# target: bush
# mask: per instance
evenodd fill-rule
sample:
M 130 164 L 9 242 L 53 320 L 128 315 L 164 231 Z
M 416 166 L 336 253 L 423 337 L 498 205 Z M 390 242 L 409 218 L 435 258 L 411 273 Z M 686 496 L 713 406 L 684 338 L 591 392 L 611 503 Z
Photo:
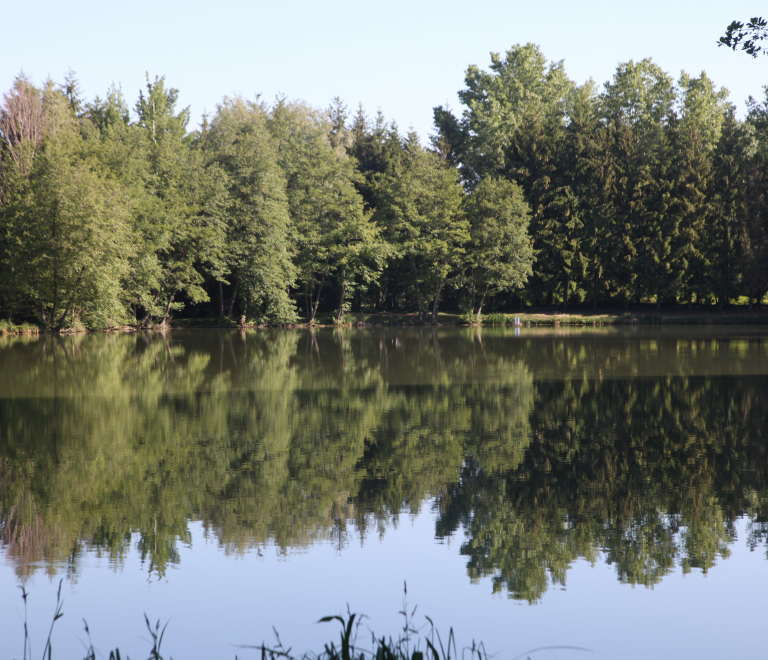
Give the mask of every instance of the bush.
M 478 314 L 474 314 L 470 312 L 466 312 L 460 316 L 459 320 L 461 324 L 474 325 L 480 324 L 482 321 L 482 316 Z
M 484 323 L 491 325 L 503 325 L 508 324 L 509 320 L 507 315 L 502 313 L 492 313 L 484 316 Z

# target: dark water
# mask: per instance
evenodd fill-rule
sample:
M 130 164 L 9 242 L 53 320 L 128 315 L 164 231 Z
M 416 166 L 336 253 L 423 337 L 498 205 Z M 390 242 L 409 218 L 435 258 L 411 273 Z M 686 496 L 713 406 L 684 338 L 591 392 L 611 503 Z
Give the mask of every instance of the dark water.
M 273 623 L 296 652 L 316 648 L 333 633 L 311 623 L 346 606 L 366 613 L 379 633 L 395 634 L 405 579 L 410 601 L 467 642 L 474 636 L 508 660 L 532 648 L 551 645 L 585 646 L 596 652 L 588 656 L 563 650 L 534 653 L 530 658 L 767 657 L 761 631 L 768 616 L 768 437 L 768 333 L 750 328 L 679 328 L 625 330 L 399 329 L 195 332 L 0 340 L 0 636 L 1 658 L 22 656 L 23 605 L 17 585 L 28 590 L 30 626 L 44 638 L 60 578 L 66 607 L 55 638 L 61 657 L 82 656 L 82 618 L 87 618 L 97 648 L 106 653 L 116 644 L 136 658 L 148 650 L 142 615 L 171 620 L 165 650 L 176 658 L 251 656 L 232 645 L 271 641 Z

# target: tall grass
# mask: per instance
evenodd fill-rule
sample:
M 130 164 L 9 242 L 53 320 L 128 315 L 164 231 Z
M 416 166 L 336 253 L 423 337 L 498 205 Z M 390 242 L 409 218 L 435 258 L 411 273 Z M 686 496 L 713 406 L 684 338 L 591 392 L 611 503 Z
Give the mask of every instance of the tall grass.
M 425 617 L 427 622 L 426 629 L 416 627 L 414 620 L 417 608 L 409 609 L 406 598 L 408 590 L 405 586 L 403 609 L 399 612 L 403 617 L 403 627 L 397 637 L 379 637 L 369 628 L 363 629 L 364 615 L 347 611 L 346 615 L 333 615 L 322 617 L 318 623 L 338 622 L 340 629 L 339 639 L 326 642 L 321 652 L 311 651 L 296 655 L 282 644 L 279 635 L 275 630 L 276 643 L 270 646 L 265 643 L 258 645 L 240 645 L 241 650 L 256 650 L 263 660 L 458 660 L 457 648 L 453 629 L 450 629 L 445 643 L 429 617 Z M 168 624 L 161 627 L 160 620 L 153 625 L 145 614 L 145 624 L 150 636 L 151 647 L 148 652 L 147 660 L 164 660 L 161 650 L 164 634 Z M 44 644 L 42 660 L 51 660 L 55 657 L 52 639 L 55 624 L 64 614 L 61 594 L 63 579 L 58 587 L 55 611 Z M 32 646 L 27 619 L 27 604 L 28 592 L 21 586 L 24 603 L 24 642 L 22 660 L 33 660 Z M 489 660 L 482 644 L 474 643 L 461 651 L 463 660 Z M 96 660 L 97 654 L 92 644 L 88 624 L 83 621 L 88 643 L 83 660 Z M 109 660 L 122 660 L 120 649 L 109 651 Z
M 340 628 L 338 640 L 326 642 L 321 652 L 311 651 L 296 655 L 282 644 L 278 632 L 274 631 L 276 643 L 270 647 L 265 643 L 258 645 L 240 645 L 241 650 L 256 650 L 263 660 L 490 660 L 483 644 L 472 641 L 471 646 L 463 647 L 459 656 L 454 630 L 450 627 L 446 640 L 441 637 L 431 618 L 425 616 L 426 624 L 420 628 L 415 625 L 416 606 L 410 610 L 407 601 L 407 585 L 404 585 L 403 609 L 399 613 L 403 618 L 403 627 L 397 637 L 379 637 L 369 628 L 362 632 L 365 616 L 348 610 L 346 615 L 332 615 L 323 617 L 317 622 L 326 623 L 338 622 Z M 150 636 L 151 646 L 146 660 L 165 660 L 160 650 L 168 622 L 162 628 L 159 620 L 153 626 L 145 614 L 145 624 Z M 59 584 L 55 610 L 43 649 L 42 660 L 54 660 L 52 637 L 55 624 L 63 616 L 62 579 Z M 28 594 L 22 585 L 22 597 L 24 601 L 24 642 L 22 660 L 33 660 L 32 648 L 27 621 L 27 602 Z M 563 650 L 591 651 L 585 648 L 569 646 L 548 646 L 530 650 L 517 656 L 513 660 L 525 658 L 531 653 L 540 651 Z M 88 624 L 84 620 L 84 628 L 88 642 L 83 660 L 97 660 L 97 653 L 92 644 Z M 109 651 L 109 660 L 122 660 L 120 649 Z
M 10 322 L 6 320 L 0 320 L 0 335 L 36 334 L 40 333 L 40 329 L 36 326 L 28 323 L 16 324 Z

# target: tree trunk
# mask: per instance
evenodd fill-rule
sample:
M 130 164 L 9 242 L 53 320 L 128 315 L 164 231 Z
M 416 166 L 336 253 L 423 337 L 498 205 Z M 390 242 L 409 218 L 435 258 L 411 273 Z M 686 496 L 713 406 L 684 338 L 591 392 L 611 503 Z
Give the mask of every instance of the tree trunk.
M 55 327 L 55 332 L 61 332 L 65 325 L 67 316 L 73 311 L 73 307 L 65 309 L 65 310 Z M 55 319 L 53 316 L 52 319 L 55 324 Z
M 599 270 L 595 269 L 595 273 L 593 279 L 593 299 L 592 304 L 593 310 L 597 310 L 597 297 L 598 275 L 598 271 Z
M 418 311 L 418 322 L 422 324 L 424 315 L 418 279 L 418 274 L 414 259 L 412 261 L 412 268 L 414 275 L 414 280 L 416 288 Z
M 473 272 L 471 291 L 471 309 L 473 316 L 475 313 L 475 294 L 476 290 L 475 281 L 475 273 Z
M 488 284 L 486 284 L 485 290 L 484 290 L 477 309 L 477 312 L 474 314 L 479 317 L 481 313 L 486 295 L 487 295 L 488 288 Z
M 54 254 L 53 277 L 53 285 L 54 289 L 53 294 L 53 307 L 51 315 L 51 321 L 55 325 L 58 308 L 58 263 L 57 256 Z M 56 201 L 53 216 L 52 237 L 54 245 L 57 243 L 57 221 L 58 203 Z
M 438 280 L 436 287 L 431 318 L 432 325 L 435 325 L 437 322 L 439 301 L 442 281 Z
M 310 324 L 314 323 L 318 307 L 319 307 L 319 303 L 321 292 L 323 285 L 324 277 L 319 283 L 316 298 L 312 305 L 311 310 Z
M 340 304 L 338 313 L 337 318 L 337 323 L 342 323 L 344 314 L 344 306 L 346 289 L 346 285 L 342 276 L 341 294 L 340 299 Z
M 218 282 L 219 297 L 218 316 L 221 319 L 224 315 L 224 302 L 223 285 L 220 279 Z
M 568 311 L 568 300 L 569 284 L 569 280 L 567 276 L 563 283 L 563 311 Z
M 164 312 L 163 325 L 164 325 L 169 317 L 175 297 L 177 292 L 178 291 L 174 290 L 171 295 L 169 299 Z
M 238 290 L 239 281 L 235 279 L 234 287 L 228 309 L 227 317 L 232 317 L 237 294 Z
M 305 283 L 304 288 L 304 293 L 305 313 L 308 324 L 310 321 L 311 316 L 310 307 L 310 300 L 311 300 L 308 283 Z

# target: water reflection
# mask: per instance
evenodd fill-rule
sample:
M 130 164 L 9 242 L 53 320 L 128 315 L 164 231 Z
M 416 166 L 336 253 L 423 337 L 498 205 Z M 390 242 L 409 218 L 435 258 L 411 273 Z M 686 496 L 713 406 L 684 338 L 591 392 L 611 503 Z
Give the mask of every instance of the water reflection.
M 396 330 L 193 332 L 3 340 L 0 345 L 0 544 L 22 577 L 41 566 L 54 573 L 62 561 L 74 577 L 87 551 L 107 556 L 118 569 L 133 545 L 151 574 L 162 576 L 190 538 L 189 521 L 200 521 L 226 552 L 240 552 L 272 542 L 285 551 L 329 538 L 343 548 L 349 533 L 381 535 L 403 513 L 434 506 L 437 537 L 460 536 L 470 578 L 491 577 L 494 589 L 533 603 L 553 584 L 565 584 L 569 567 L 578 558 L 612 563 L 621 582 L 652 586 L 677 567 L 707 571 L 730 551 L 736 518 L 749 516 L 749 547 L 763 547 L 768 533 L 767 450 L 762 434 L 768 412 L 768 341 L 757 334 L 707 329 L 586 332 L 550 331 L 409 328 Z

